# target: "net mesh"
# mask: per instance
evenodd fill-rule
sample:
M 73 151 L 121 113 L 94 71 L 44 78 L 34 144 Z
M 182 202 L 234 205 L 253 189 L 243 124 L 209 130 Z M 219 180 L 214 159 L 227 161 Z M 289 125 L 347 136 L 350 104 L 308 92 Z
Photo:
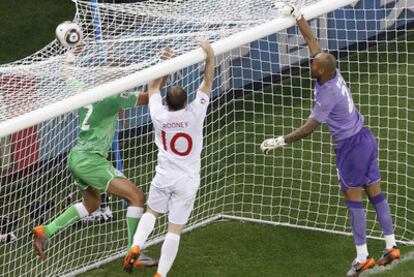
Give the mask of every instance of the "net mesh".
M 173 46 L 178 55 L 194 50 L 196 46 L 194 39 L 198 34 L 208 37 L 211 41 L 215 41 L 274 19 L 278 15 L 271 8 L 272 1 L 244 1 L 235 5 L 233 1 L 226 1 L 178 1 L 174 2 L 156 1 L 141 2 L 130 4 L 122 4 L 96 3 L 92 1 L 76 1 L 77 11 L 74 21 L 81 27 L 85 34 L 86 48 L 78 58 L 75 71 L 78 78 L 93 86 L 105 83 L 112 79 L 113 71 L 103 70 L 101 66 L 113 61 L 122 65 L 118 72 L 119 77 L 128 75 L 159 63 L 159 50 L 168 45 Z M 65 85 L 62 81 L 62 72 L 67 50 L 55 41 L 31 57 L 0 67 L 1 88 L 8 96 L 0 117 L 4 121 L 17 116 L 46 106 L 66 98 L 78 92 L 71 92 L 65 89 Z M 22 76 L 36 80 L 38 98 L 29 105 L 21 105 L 21 101 L 27 97 L 25 93 L 17 93 L 15 89 L 7 86 L 25 85 L 25 81 L 15 80 Z M 317 1 L 303 1 L 303 5 Z
M 312 136 L 265 157 L 259 153 L 259 146 L 264 138 L 285 134 L 300 126 L 308 116 L 312 107 L 312 82 L 309 71 L 309 54 L 300 35 L 294 27 L 218 56 L 212 101 L 205 124 L 200 188 L 189 224 L 190 228 L 222 215 L 311 229 L 350 234 L 350 229 L 338 184 L 333 147 L 326 125 Z M 76 141 L 79 127 L 77 112 L 66 114 L 3 138 L 0 142 L 1 181 L 0 190 L 0 276 L 60 276 L 125 252 L 127 237 L 125 220 L 126 206 L 120 199 L 105 197 L 101 208 L 91 216 L 67 228 L 52 238 L 45 263 L 38 263 L 32 250 L 31 227 L 46 223 L 81 198 L 72 184 L 73 179 L 66 167 L 66 155 Z M 349 85 L 355 103 L 378 140 L 383 189 L 387 195 L 393 217 L 397 239 L 406 243 L 414 243 L 414 190 L 410 185 L 414 180 L 414 126 L 413 107 L 414 67 L 412 22 L 414 5 L 412 1 L 376 1 L 362 1 L 353 8 L 347 7 L 312 20 L 311 25 L 322 46 L 338 56 L 338 66 Z M 76 0 L 77 10 L 75 20 L 85 32 L 86 46 L 71 70 L 71 74 L 93 87 L 159 63 L 159 50 L 166 45 L 172 46 L 179 55 L 195 49 L 194 36 L 203 35 L 215 41 L 266 22 L 278 16 L 271 8 L 272 1 L 212 1 L 189 1 L 168 2 L 152 1 L 129 4 L 93 3 Z M 54 103 L 70 96 L 63 79 L 67 51 L 54 41 L 41 51 L 23 60 L 0 67 L 0 112 L 2 121 Z M 112 151 L 109 158 L 123 167 L 124 174 L 147 193 L 155 169 L 156 151 L 147 107 L 139 107 L 123 111 L 119 121 L 119 136 L 120 152 Z M 173 74 L 170 85 L 181 85 L 189 92 L 191 100 L 200 84 L 202 65 L 196 64 Z M 367 200 L 368 236 L 375 238 L 382 237 L 373 210 Z M 162 217 L 150 238 L 150 243 L 159 240 L 165 230 L 166 218 Z M 295 1 L 303 7 L 318 1 Z

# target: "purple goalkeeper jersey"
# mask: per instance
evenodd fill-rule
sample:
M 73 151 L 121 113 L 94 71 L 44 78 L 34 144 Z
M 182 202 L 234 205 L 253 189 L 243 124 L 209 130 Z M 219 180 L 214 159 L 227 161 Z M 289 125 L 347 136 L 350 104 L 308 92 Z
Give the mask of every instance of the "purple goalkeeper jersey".
M 321 124 L 326 122 L 328 124 L 330 132 L 336 142 L 352 136 L 358 133 L 364 125 L 364 120 L 362 115 L 358 111 L 353 103 L 352 96 L 339 70 L 337 68 L 335 77 L 321 85 L 317 80 L 314 90 L 314 101 L 315 99 L 314 107 L 310 116 Z

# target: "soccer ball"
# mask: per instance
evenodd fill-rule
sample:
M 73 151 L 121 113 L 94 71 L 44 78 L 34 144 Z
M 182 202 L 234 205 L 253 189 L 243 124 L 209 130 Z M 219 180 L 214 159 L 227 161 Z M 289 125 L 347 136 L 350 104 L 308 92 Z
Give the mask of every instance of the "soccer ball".
M 70 21 L 65 21 L 58 25 L 55 32 L 57 40 L 64 46 L 67 47 L 73 47 L 77 45 L 82 39 L 82 31 L 80 27 L 76 24 Z

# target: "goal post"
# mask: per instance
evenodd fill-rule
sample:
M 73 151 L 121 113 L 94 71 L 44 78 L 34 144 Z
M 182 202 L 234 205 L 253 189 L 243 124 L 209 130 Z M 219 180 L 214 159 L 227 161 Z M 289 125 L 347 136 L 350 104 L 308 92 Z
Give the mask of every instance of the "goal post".
M 76 95 L 19 116 L 0 123 L 0 137 L 10 134 L 71 111 L 81 107 L 98 101 L 115 94 L 120 91 L 125 91 L 141 85 L 145 85 L 150 81 L 177 71 L 203 61 L 206 57 L 204 52 L 200 49 L 196 49 L 172 59 L 163 62 L 111 82 L 105 83 L 84 92 L 80 95 Z M 228 37 L 212 43 L 215 55 L 220 55 L 248 43 L 293 26 L 295 22 L 293 18 L 279 17 L 275 19 L 263 24 L 232 35 Z M 334 1 L 324 0 L 302 8 L 305 17 L 311 19 L 328 12 L 355 2 L 357 0 L 348 0 Z M 97 12 L 95 7 L 96 3 L 93 1 L 93 7 L 94 21 Z
M 263 139 L 287 133 L 300 126 L 312 110 L 313 86 L 309 71 L 309 52 L 292 18 L 279 17 L 268 0 L 244 0 L 236 7 L 233 0 L 148 1 L 125 4 L 96 0 L 73 0 L 77 7 L 76 21 L 85 31 L 87 45 L 73 68 L 73 74 L 90 85 L 89 89 L 73 93 L 68 92 L 62 79 L 62 66 L 66 59 L 66 50 L 54 42 L 31 57 L 0 67 L 0 221 L 0 276 L 73 276 L 123 256 L 126 252 L 127 236 L 124 205 L 115 198 L 110 201 L 113 218 L 97 218 L 73 224 L 52 238 L 43 263 L 37 261 L 33 252 L 31 229 L 34 225 L 47 223 L 70 205 L 80 200 L 66 165 L 66 155 L 76 142 L 79 126 L 76 109 L 121 92 L 142 87 L 151 80 L 171 73 L 171 85 L 182 85 L 192 99 L 202 80 L 204 53 L 194 42 L 194 36 L 205 35 L 211 41 L 216 54 L 216 74 L 213 93 L 204 128 L 204 146 L 202 154 L 201 185 L 186 232 L 224 218 L 307 229 L 346 235 L 351 235 L 347 212 L 339 188 L 332 142 L 325 125 L 309 138 L 264 156 L 258 148 Z M 397 241 L 414 246 L 414 190 L 411 185 L 414 181 L 414 58 L 411 52 L 414 46 L 414 0 L 395 1 L 385 0 L 369 1 L 295 0 L 304 13 L 322 47 L 337 56 L 338 66 L 349 86 L 355 103 L 378 140 L 382 187 L 390 204 Z M 119 122 L 119 143 L 125 175 L 147 193 L 155 170 L 156 153 L 148 107 L 127 109 Z M 383 236 L 376 221 L 374 210 L 366 200 L 367 216 L 367 233 L 370 238 L 379 239 Z M 161 242 L 167 223 L 166 217 L 161 217 L 146 246 Z M 177 58 L 161 62 L 158 58 L 159 48 L 171 45 L 177 52 Z M 98 11 L 100 16 L 101 40 L 94 39 L 93 19 Z M 117 67 L 109 67 L 101 60 L 104 52 L 117 62 Z

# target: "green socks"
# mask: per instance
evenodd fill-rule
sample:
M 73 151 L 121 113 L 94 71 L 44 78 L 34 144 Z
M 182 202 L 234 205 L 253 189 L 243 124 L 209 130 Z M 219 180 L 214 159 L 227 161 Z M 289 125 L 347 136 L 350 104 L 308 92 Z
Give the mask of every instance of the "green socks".
M 88 215 L 89 214 L 86 209 L 82 203 L 78 203 L 70 207 L 50 223 L 45 226 L 45 231 L 46 235 L 50 238 L 56 233 L 61 230 L 78 220 Z M 140 219 L 143 213 L 144 209 L 141 207 L 134 207 L 130 206 L 127 210 L 127 217 L 126 217 L 128 232 L 128 249 L 130 248 Z
M 75 207 L 76 206 L 71 206 L 64 212 L 50 223 L 49 224 L 45 226 L 45 231 L 46 235 L 50 238 L 51 237 L 57 232 L 62 229 L 76 221 L 80 219 L 80 215 L 78 211 Z
M 143 214 L 143 208 L 139 207 L 137 207 L 129 206 L 127 210 L 126 221 L 127 221 L 128 237 L 128 248 L 126 249 L 130 249 L 132 245 L 133 239 L 140 219 Z
M 45 231 L 46 235 L 50 238 L 52 236 L 57 232 L 62 229 L 73 223 L 81 218 L 83 218 L 89 215 L 89 213 L 83 203 L 77 203 L 69 208 L 49 224 L 45 226 Z

